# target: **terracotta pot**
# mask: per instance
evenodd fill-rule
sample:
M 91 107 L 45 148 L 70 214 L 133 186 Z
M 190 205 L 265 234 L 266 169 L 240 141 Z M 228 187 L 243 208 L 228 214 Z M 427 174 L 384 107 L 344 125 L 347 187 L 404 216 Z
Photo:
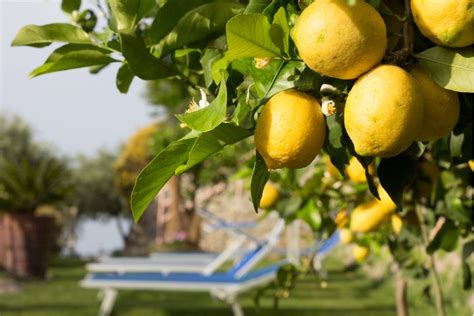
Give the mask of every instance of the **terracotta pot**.
M 0 265 L 8 272 L 20 277 L 31 277 L 44 278 L 46 275 L 50 252 L 53 243 L 54 229 L 54 219 L 50 217 L 39 217 L 32 215 L 0 214 Z

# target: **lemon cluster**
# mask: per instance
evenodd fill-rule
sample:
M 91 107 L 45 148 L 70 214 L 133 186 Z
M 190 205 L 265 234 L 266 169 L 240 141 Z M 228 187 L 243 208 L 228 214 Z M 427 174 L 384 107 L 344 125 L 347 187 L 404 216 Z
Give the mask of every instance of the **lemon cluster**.
M 457 93 L 442 88 L 420 67 L 416 65 L 406 70 L 400 67 L 381 63 L 388 45 L 386 25 L 378 11 L 364 1 L 358 0 L 351 6 L 344 0 L 317 0 L 304 9 L 291 31 L 291 36 L 302 59 L 309 68 L 321 75 L 341 79 L 357 79 L 348 94 L 344 111 L 344 125 L 358 155 L 387 158 L 396 156 L 404 151 L 415 141 L 430 141 L 448 135 L 458 121 L 460 106 Z M 256 147 L 270 169 L 276 169 L 284 167 L 299 168 L 307 166 L 320 151 L 326 136 L 325 121 L 318 101 L 309 95 L 295 90 L 285 90 L 273 96 L 264 107 L 258 119 L 255 134 Z M 413 0 L 411 4 L 415 21 L 422 33 L 437 44 L 456 47 L 471 45 L 474 41 L 474 20 L 471 0 L 439 0 L 433 1 Z

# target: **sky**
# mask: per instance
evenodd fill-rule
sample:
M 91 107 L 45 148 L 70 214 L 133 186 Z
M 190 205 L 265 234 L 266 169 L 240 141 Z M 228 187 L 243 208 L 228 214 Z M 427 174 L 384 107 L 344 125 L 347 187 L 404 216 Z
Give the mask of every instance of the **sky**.
M 38 140 L 51 145 L 62 155 L 74 156 L 79 153 L 92 155 L 100 148 L 113 149 L 125 141 L 135 130 L 151 121 L 150 114 L 152 109 L 143 97 L 145 90 L 144 82 L 135 79 L 128 94 L 120 94 L 115 86 L 116 65 L 107 68 L 98 75 L 92 75 L 84 69 L 61 72 L 38 77 L 33 79 L 28 79 L 29 72 L 43 63 L 55 46 L 40 49 L 27 47 L 10 47 L 10 43 L 19 29 L 26 24 L 45 24 L 55 22 L 68 22 L 67 17 L 60 11 L 60 1 L 46 0 L 0 0 L 0 111 L 19 115 L 31 125 Z M 91 255 L 110 252 L 123 246 L 114 220 L 104 221 L 85 220 L 79 227 L 79 236 L 76 249 L 80 255 Z M 90 0 L 82 0 L 86 3 Z
M 152 109 L 143 97 L 145 90 L 145 83 L 136 77 L 128 94 L 120 94 L 115 86 L 115 76 L 118 65 L 110 66 L 97 75 L 92 75 L 85 69 L 74 70 L 45 75 L 29 80 L 28 75 L 31 70 L 42 64 L 49 54 L 57 46 L 50 46 L 42 49 L 27 47 L 10 47 L 10 43 L 19 29 L 26 24 L 45 24 L 55 22 L 67 22 L 69 18 L 60 11 L 60 0 L 0 0 L 0 39 L 1 43 L 0 60 L 0 112 L 15 113 L 25 119 L 33 128 L 38 140 L 50 144 L 62 154 L 73 155 L 80 153 L 92 154 L 99 148 L 113 149 L 128 138 L 135 130 L 151 121 L 150 114 Z

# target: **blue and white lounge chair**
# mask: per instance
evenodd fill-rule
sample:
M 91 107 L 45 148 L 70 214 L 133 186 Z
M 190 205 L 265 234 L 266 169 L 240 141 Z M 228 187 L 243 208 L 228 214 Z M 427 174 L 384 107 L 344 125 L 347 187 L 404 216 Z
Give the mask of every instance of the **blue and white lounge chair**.
M 249 222 L 231 223 L 205 210 L 199 210 L 198 214 L 209 221 L 215 228 L 224 229 L 234 237 L 224 251 L 218 254 L 214 253 L 186 252 L 182 253 L 164 252 L 155 254 L 149 257 L 120 257 L 114 258 L 110 257 L 101 259 L 98 262 L 87 264 L 86 269 L 89 272 L 117 272 L 121 273 L 132 272 L 159 272 L 167 274 L 173 272 L 194 272 L 209 275 L 215 271 L 226 262 L 231 259 L 237 258 L 248 245 L 255 246 L 267 240 L 260 240 L 247 232 L 243 229 L 256 226 L 258 222 Z M 270 218 L 278 216 L 276 213 L 271 213 Z
M 267 255 L 276 244 L 285 226 L 284 220 L 280 219 L 268 235 L 265 243 L 259 244 L 245 255 L 239 262 L 226 272 L 205 275 L 198 273 L 174 273 L 166 274 L 157 272 L 129 273 L 104 272 L 100 273 L 89 273 L 80 285 L 87 288 L 98 288 L 103 290 L 103 297 L 100 312 L 101 316 L 109 315 L 112 310 L 119 289 L 163 290 L 170 291 L 201 291 L 208 292 L 212 295 L 231 304 L 235 316 L 242 316 L 243 312 L 236 299 L 239 294 L 257 286 L 263 285 L 273 280 L 277 271 L 281 264 L 274 265 L 250 272 L 261 259 Z
M 238 295 L 253 288 L 267 284 L 274 279 L 279 268 L 284 262 L 265 267 L 254 271 L 250 271 L 271 249 L 277 241 L 284 224 L 282 220 L 272 231 L 272 243 L 265 245 L 259 245 L 232 268 L 226 272 L 212 274 L 207 276 L 194 273 L 172 273 L 167 275 L 160 273 L 127 273 L 123 274 L 113 273 L 91 273 L 81 283 L 82 287 L 103 289 L 102 302 L 99 315 L 104 316 L 109 315 L 113 308 L 119 289 L 130 289 L 145 290 L 209 292 L 213 296 L 230 304 L 234 315 L 243 316 L 243 311 L 237 300 Z M 339 236 L 337 232 L 318 246 L 317 256 L 326 256 L 339 242 Z

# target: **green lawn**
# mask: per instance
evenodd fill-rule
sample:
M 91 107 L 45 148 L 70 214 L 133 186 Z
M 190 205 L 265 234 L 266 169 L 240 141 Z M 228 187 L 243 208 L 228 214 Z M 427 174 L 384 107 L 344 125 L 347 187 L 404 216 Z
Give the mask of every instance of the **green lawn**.
M 320 288 L 321 278 L 314 276 L 306 276 L 299 280 L 289 299 L 282 300 L 278 310 L 272 308 L 272 299 L 270 293 L 261 300 L 261 310 L 257 311 L 253 302 L 254 292 L 241 297 L 240 301 L 244 307 L 246 315 L 286 315 L 290 316 L 319 315 L 343 316 L 394 315 L 392 280 L 378 281 L 370 280 L 359 272 L 344 272 L 333 263 L 328 275 L 326 288 Z M 52 279 L 45 282 L 37 281 L 21 282 L 21 293 L 0 296 L 0 316 L 65 316 L 84 316 L 97 314 L 99 303 L 96 290 L 86 290 L 79 287 L 78 282 L 84 275 L 84 262 L 60 260 L 54 263 L 51 269 Z M 114 315 L 160 316 L 209 315 L 231 315 L 230 309 L 226 304 L 212 299 L 206 294 L 172 293 L 145 291 L 120 291 Z M 434 309 L 420 294 L 420 289 L 412 289 L 411 308 L 412 315 L 421 316 L 434 316 Z M 448 306 L 448 315 L 470 315 L 466 304 L 456 309 L 452 306 Z

